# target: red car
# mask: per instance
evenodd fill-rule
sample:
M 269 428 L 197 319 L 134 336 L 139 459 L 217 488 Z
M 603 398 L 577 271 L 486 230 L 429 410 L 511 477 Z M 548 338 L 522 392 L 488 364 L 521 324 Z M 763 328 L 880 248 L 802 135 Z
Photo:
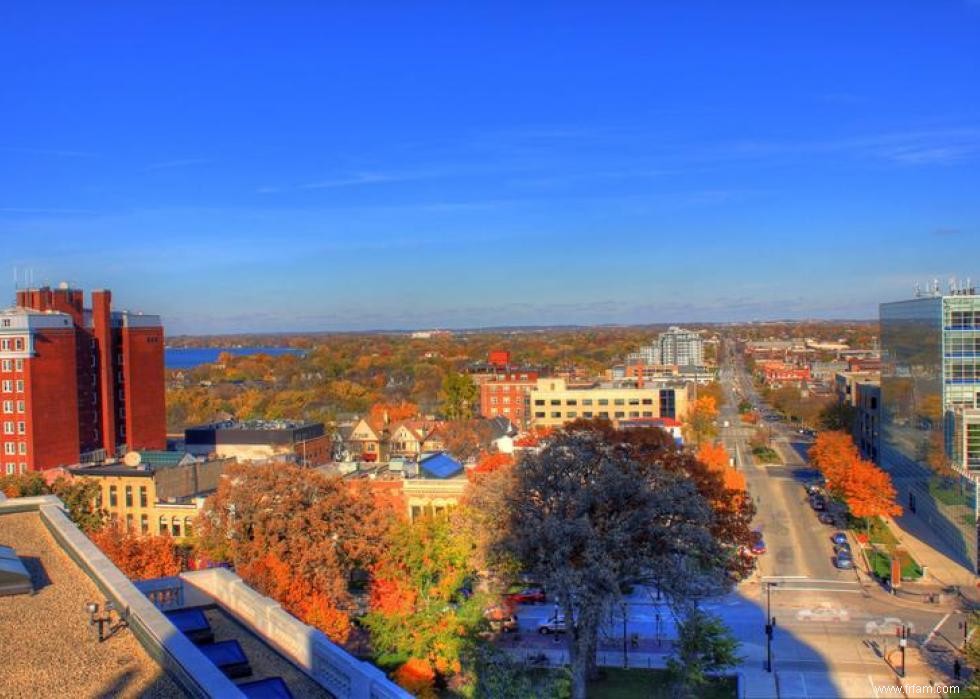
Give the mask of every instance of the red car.
M 525 588 L 518 592 L 507 595 L 507 600 L 514 604 L 529 604 L 544 603 L 546 600 L 546 596 L 543 590 L 539 588 Z

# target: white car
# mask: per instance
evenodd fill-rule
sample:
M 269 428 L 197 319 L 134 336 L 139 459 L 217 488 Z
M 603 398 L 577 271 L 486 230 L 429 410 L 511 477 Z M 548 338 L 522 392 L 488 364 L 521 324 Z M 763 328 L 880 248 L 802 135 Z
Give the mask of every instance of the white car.
M 868 622 L 865 626 L 865 633 L 869 635 L 883 635 L 896 636 L 902 627 L 903 623 L 901 619 L 893 617 L 887 617 L 880 620 L 873 620 Z M 914 630 L 914 625 L 910 623 L 907 626 L 910 633 Z
M 850 617 L 846 609 L 842 608 L 836 608 L 829 605 L 823 605 L 809 609 L 802 609 L 798 611 L 796 616 L 798 621 L 830 622 L 843 621 L 848 621 Z

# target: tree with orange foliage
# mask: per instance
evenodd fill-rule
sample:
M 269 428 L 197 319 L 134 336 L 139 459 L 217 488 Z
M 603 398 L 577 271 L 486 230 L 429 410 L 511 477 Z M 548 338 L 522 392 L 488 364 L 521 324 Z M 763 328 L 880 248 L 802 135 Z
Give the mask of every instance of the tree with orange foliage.
M 705 395 L 695 400 L 688 410 L 685 420 L 685 431 L 689 441 L 693 441 L 695 445 L 700 445 L 702 440 L 714 437 L 717 433 L 716 421 L 719 415 L 716 401 L 713 396 Z
M 91 539 L 108 558 L 131 580 L 141 580 L 178 575 L 182 569 L 181 561 L 173 538 L 168 535 L 142 535 L 126 530 L 117 523 L 112 523 L 89 535 Z
M 866 520 L 873 517 L 890 516 L 900 516 L 903 508 L 895 502 L 897 494 L 889 474 L 870 461 L 858 459 L 851 464 L 843 484 L 844 498 L 852 515 Z
M 723 444 L 718 442 L 711 444 L 704 444 L 698 449 L 696 458 L 711 471 L 721 475 L 723 483 L 723 496 L 720 501 L 712 503 L 715 509 L 728 508 L 737 511 L 746 498 L 746 483 L 743 473 L 739 471 L 730 464 L 730 456 Z
M 347 585 L 353 571 L 374 565 L 383 551 L 384 536 L 393 519 L 389 508 L 378 507 L 377 500 L 362 482 L 351 483 L 287 464 L 239 465 L 229 467 L 215 494 L 208 498 L 196 524 L 201 552 L 212 560 L 232 562 L 244 580 L 281 603 L 286 610 L 329 635 L 334 642 L 345 643 L 351 630 L 347 611 L 354 607 Z
M 417 404 L 405 401 L 397 403 L 386 403 L 380 402 L 372 405 L 369 412 L 368 420 L 371 424 L 376 425 L 393 424 L 399 421 L 417 417 L 420 412 Z
M 845 497 L 844 483 L 854 463 L 860 460 L 860 455 L 850 435 L 841 431 L 825 431 L 818 434 L 809 451 L 809 458 L 812 464 L 819 470 L 826 480 L 828 490 L 837 497 Z

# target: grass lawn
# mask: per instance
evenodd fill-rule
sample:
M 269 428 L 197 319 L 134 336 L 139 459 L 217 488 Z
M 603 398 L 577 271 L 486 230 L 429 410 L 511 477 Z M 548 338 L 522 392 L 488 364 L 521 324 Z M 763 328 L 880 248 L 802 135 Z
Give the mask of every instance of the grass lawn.
M 656 669 L 638 669 L 602 668 L 604 675 L 600 680 L 589 683 L 588 694 L 590 698 L 599 699 L 667 699 L 674 696 L 665 679 L 666 670 Z M 733 677 L 717 678 L 698 695 L 703 699 L 737 699 L 737 680 Z
M 972 506 L 966 495 L 958 489 L 955 484 L 951 484 L 947 485 L 943 479 L 937 478 L 932 478 L 929 482 L 929 491 L 931 496 L 937 501 L 948 506 L 954 506 L 965 507 Z
M 872 552 L 868 555 L 872 565 L 873 572 L 880 578 L 889 579 L 891 574 L 891 559 L 889 555 L 877 552 Z M 922 571 L 920 566 L 909 556 L 907 552 L 899 551 L 897 554 L 901 563 L 901 574 L 903 579 L 919 579 L 922 575 Z
M 763 463 L 775 463 L 780 461 L 779 456 L 776 451 L 769 447 L 757 447 L 752 450 L 753 457 L 757 460 Z

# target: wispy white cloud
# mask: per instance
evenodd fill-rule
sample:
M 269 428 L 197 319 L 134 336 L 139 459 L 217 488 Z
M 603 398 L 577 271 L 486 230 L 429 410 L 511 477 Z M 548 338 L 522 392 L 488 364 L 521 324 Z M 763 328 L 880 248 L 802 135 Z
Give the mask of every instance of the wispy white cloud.
M 99 157 L 99 153 L 67 149 L 45 148 L 19 147 L 13 146 L 0 146 L 0 151 L 11 153 L 17 153 L 29 155 L 77 158 L 86 158 Z
M 208 158 L 191 158 L 177 159 L 152 163 L 144 168 L 145 171 L 154 171 L 177 168 L 210 163 Z
M 364 171 L 316 181 L 301 185 L 301 189 L 327 189 L 365 185 L 404 182 L 435 178 L 446 174 L 441 172 L 432 170 L 422 170 L 418 171 L 389 172 L 379 171 Z

